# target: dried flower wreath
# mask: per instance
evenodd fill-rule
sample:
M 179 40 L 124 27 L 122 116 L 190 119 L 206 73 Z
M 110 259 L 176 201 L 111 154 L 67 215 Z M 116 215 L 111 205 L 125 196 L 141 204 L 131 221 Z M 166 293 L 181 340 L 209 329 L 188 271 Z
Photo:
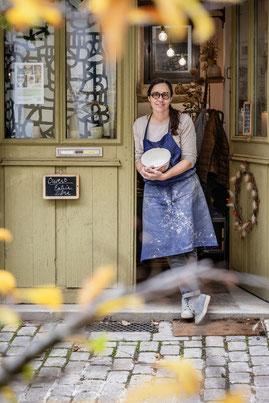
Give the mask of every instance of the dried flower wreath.
M 231 213 L 235 216 L 234 231 L 239 231 L 239 238 L 244 239 L 251 230 L 252 232 L 253 225 L 258 225 L 257 216 L 258 214 L 260 201 L 258 195 L 258 191 L 254 175 L 249 171 L 246 161 L 243 161 L 238 172 L 237 171 L 236 176 L 231 178 L 234 188 L 234 193 L 231 191 L 229 191 L 230 196 L 233 200 L 232 202 L 228 197 L 227 202 L 228 202 L 227 206 L 233 208 L 233 213 Z M 250 193 L 249 198 L 252 204 L 252 209 L 251 216 L 248 220 L 244 220 L 242 213 L 242 209 L 239 203 L 239 199 L 242 182 L 243 181 L 247 183 L 247 189 Z

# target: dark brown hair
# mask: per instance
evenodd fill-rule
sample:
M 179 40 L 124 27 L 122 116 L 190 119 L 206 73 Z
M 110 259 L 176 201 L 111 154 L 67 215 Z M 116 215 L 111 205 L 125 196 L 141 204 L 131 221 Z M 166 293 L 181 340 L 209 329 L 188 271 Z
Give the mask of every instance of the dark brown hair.
M 177 133 L 179 122 L 180 124 L 180 112 L 172 107 L 170 103 L 169 108 L 170 123 L 171 133 L 173 135 L 178 135 L 178 131 Z M 168 80 L 160 78 L 157 78 L 151 82 L 149 87 L 148 90 L 147 95 L 150 96 L 152 90 L 155 85 L 163 83 L 167 85 L 171 94 L 171 98 L 173 95 L 173 88 L 171 82 Z

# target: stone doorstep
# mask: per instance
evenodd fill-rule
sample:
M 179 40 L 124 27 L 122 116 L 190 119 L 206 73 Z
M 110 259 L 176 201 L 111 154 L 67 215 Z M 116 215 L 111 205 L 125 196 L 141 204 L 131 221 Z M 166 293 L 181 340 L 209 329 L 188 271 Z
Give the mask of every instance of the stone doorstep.
M 132 322 L 150 322 L 151 320 L 162 321 L 170 321 L 180 318 L 180 306 L 176 307 L 175 305 L 147 305 L 143 309 L 128 311 L 130 310 L 122 310 L 106 318 L 109 320 L 118 321 L 126 320 Z M 63 309 L 56 313 L 52 312 L 41 306 L 25 304 L 21 304 L 19 305 L 10 305 L 8 306 L 18 313 L 23 321 L 33 321 L 44 322 L 61 320 L 73 314 L 77 314 L 79 311 L 79 307 L 75 304 L 64 304 Z M 208 314 L 211 320 L 231 317 L 235 318 L 254 317 L 258 317 L 264 319 L 269 319 L 269 304 L 264 302 L 265 305 L 258 304 L 255 310 L 253 308 L 250 310 L 242 310 L 242 307 L 232 306 L 234 307 L 217 307 L 213 305 L 209 307 Z

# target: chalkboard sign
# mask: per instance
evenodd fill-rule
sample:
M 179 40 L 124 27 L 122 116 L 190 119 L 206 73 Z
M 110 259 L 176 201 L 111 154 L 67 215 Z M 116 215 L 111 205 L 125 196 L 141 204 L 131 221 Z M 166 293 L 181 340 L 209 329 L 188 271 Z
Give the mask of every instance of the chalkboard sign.
M 79 175 L 44 175 L 43 180 L 43 199 L 79 199 Z
M 252 117 L 252 106 L 251 102 L 244 102 L 243 107 L 243 135 L 247 135 L 249 136 L 251 135 Z

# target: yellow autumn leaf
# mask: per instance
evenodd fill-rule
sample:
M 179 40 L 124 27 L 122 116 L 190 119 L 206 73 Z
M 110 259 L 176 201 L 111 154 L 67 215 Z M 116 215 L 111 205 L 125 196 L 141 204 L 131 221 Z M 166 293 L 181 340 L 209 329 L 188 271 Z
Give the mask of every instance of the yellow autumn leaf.
M 27 382 L 29 382 L 33 379 L 34 373 L 34 371 L 30 363 L 25 363 L 21 371 L 21 375 L 23 380 Z
M 20 319 L 17 313 L 7 307 L 0 307 L 0 322 L 4 323 L 5 325 L 10 326 L 14 325 L 18 323 Z
M 99 333 L 99 334 L 87 341 L 87 342 L 85 345 L 90 351 L 96 354 L 102 354 L 105 349 L 106 345 L 107 341 L 108 342 L 107 338 L 106 333 Z
M 17 403 L 18 401 L 16 395 L 13 391 L 11 387 L 7 386 L 4 386 L 0 387 L 0 398 L 3 397 L 5 402 L 13 403 Z M 2 400 L 1 398 L 0 400 Z
M 53 4 L 51 0 L 10 0 L 13 6 L 5 12 L 5 16 L 8 22 L 12 25 L 17 29 L 21 30 L 27 27 L 34 26 L 40 24 L 42 20 L 46 20 L 47 22 L 56 26 L 60 25 L 62 20 L 62 16 L 60 12 L 57 7 Z
M 108 286 L 116 275 L 116 269 L 109 265 L 107 265 L 99 268 L 92 276 L 87 278 L 82 286 L 82 288 L 79 293 L 78 298 L 78 304 L 88 304 L 92 302 L 101 292 L 104 288 Z
M 14 290 L 16 286 L 16 281 L 14 276 L 9 272 L 5 270 L 0 270 L 0 293 L 3 293 L 1 294 L 6 295 Z
M 164 360 L 156 363 L 156 368 L 164 368 L 169 370 L 175 375 L 178 382 L 179 382 L 180 388 L 182 393 L 187 396 L 191 396 L 198 393 L 200 386 L 200 382 L 197 369 L 191 364 L 191 362 L 185 359 L 180 359 L 177 361 L 168 361 Z
M 8 229 L 4 228 L 0 228 L 0 241 L 9 242 L 13 241 L 12 240 L 12 236 L 11 232 Z
M 33 288 L 25 289 L 19 289 L 19 297 L 21 300 L 36 304 L 43 305 L 53 309 L 57 309 L 61 306 L 63 301 L 62 297 L 62 293 L 60 289 L 54 286 L 46 286 L 42 287 Z
M 163 22 L 162 20 L 162 25 L 166 25 L 170 26 L 170 30 L 171 34 L 181 39 L 186 31 L 184 27 L 187 23 L 187 20 L 180 3 L 176 0 L 154 0 L 155 4 L 156 4 L 157 8 L 162 16 Z
M 117 298 L 116 298 L 112 300 L 101 303 L 98 307 L 95 315 L 98 316 L 105 316 L 112 313 L 117 311 L 120 309 L 128 307 L 128 308 L 133 309 L 140 307 L 144 304 L 144 302 L 141 297 L 139 297 L 135 295 L 129 295 Z
M 97 0 L 93 2 L 93 6 L 91 6 L 92 1 L 89 2 L 89 10 L 97 17 L 101 32 L 104 34 L 106 46 L 105 47 L 106 56 L 108 60 L 112 60 L 116 56 L 121 56 L 123 51 L 124 37 L 125 39 L 128 25 L 128 17 L 129 13 L 132 8 L 132 0 L 106 0 L 104 3 L 104 0 Z M 100 5 L 96 4 L 100 1 Z
M 130 10 L 128 17 L 129 23 L 137 25 L 141 24 L 155 24 L 162 23 L 163 19 L 161 14 L 159 10 L 152 6 L 143 6 L 145 7 L 134 8 Z
M 62 20 L 62 16 L 59 10 L 55 7 L 49 5 L 42 7 L 42 12 L 41 16 L 47 23 L 52 25 L 56 27 L 59 27 L 61 24 Z
M 215 27 L 213 20 L 205 9 L 200 3 L 200 1 L 196 0 L 188 0 L 187 2 L 183 0 L 175 0 L 179 2 L 181 6 L 184 11 L 191 19 L 194 25 L 194 30 L 193 35 L 195 42 L 201 43 L 205 41 L 211 37 L 214 33 Z
M 91 13 L 98 15 L 100 15 L 108 11 L 108 10 L 110 6 L 110 0 L 89 0 L 88 2 L 88 6 Z
M 163 380 L 153 381 L 140 386 L 139 385 L 134 389 L 129 392 L 124 402 L 127 403 L 141 403 L 147 401 L 151 398 L 166 399 L 171 398 L 174 396 L 180 395 L 181 391 L 179 383 L 175 380 L 169 379 Z
M 236 4 L 245 0 L 225 0 L 225 3 L 229 4 L 228 3 Z M 223 0 L 202 0 L 205 2 L 210 2 L 219 3 L 217 2 L 223 3 Z
M 239 391 L 234 393 L 227 393 L 227 394 L 223 400 L 219 401 L 219 403 L 245 403 L 246 401 L 246 400 Z
M 16 28 L 16 29 L 21 30 L 29 26 L 36 25 L 40 24 L 40 16 L 38 12 L 37 8 L 33 1 L 27 0 L 24 2 L 21 0 L 11 0 L 14 6 L 10 8 L 5 12 L 5 16 L 8 22 Z

